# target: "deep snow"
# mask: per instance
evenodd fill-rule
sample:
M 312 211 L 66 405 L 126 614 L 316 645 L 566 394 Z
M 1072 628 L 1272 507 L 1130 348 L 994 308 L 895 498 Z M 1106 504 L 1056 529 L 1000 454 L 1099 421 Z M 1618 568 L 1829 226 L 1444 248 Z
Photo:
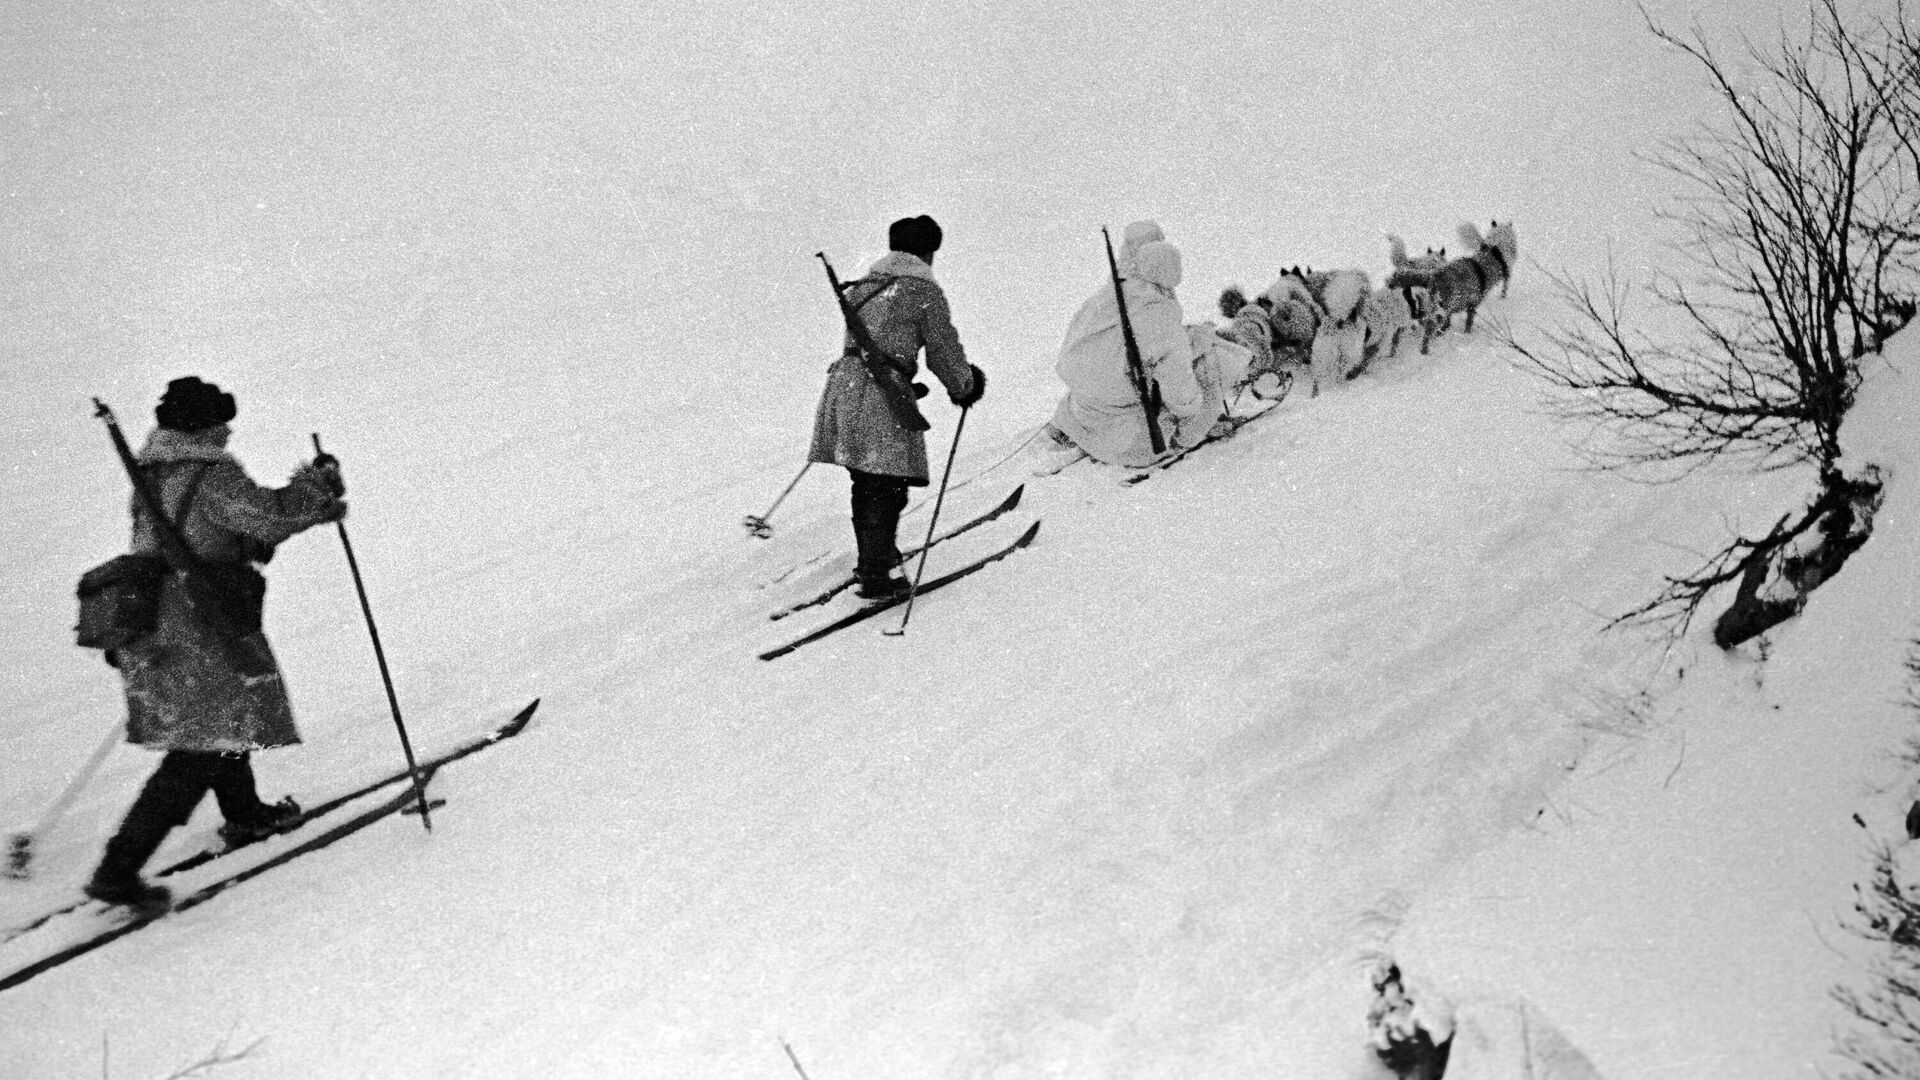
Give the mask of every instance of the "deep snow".
M 1872 383 L 1860 426 L 1895 471 L 1877 537 L 1758 661 L 1596 629 L 1733 525 L 1772 521 L 1806 478 L 1715 476 L 1655 489 L 1580 472 L 1525 378 L 1480 334 L 1397 360 L 1134 489 L 1091 465 L 1033 482 L 1015 452 L 1053 405 L 1057 335 L 1101 270 L 1097 227 L 1153 215 L 1186 251 L 1188 317 L 1210 315 L 1217 290 L 1300 262 L 1384 269 L 1385 231 L 1437 245 L 1461 218 L 1517 217 L 1525 259 L 1581 273 L 1655 265 L 1650 209 L 1667 182 L 1632 156 L 1695 121 L 1704 102 L 1693 74 L 1653 48 L 1628 5 L 1343 4 L 1341 20 L 1304 5 L 840 5 L 641 10 L 621 5 L 321 5 L 0 5 L 0 303 L 6 304 L 0 539 L 8 554 L 0 702 L 0 823 L 30 823 L 120 712 L 112 674 L 68 643 L 72 580 L 124 542 L 124 485 L 86 401 L 100 394 L 138 431 L 167 378 L 194 371 L 240 396 L 235 448 L 260 480 L 279 480 L 319 432 L 347 464 L 353 532 L 417 744 L 443 746 L 544 698 L 527 735 L 443 773 L 434 835 L 398 819 L 0 996 L 6 1076 L 97 1075 L 106 1035 L 115 1076 L 161 1075 L 222 1039 L 265 1042 L 227 1077 L 791 1076 L 784 1037 L 815 1077 L 1363 1076 L 1364 952 L 1387 946 L 1437 991 L 1529 995 L 1610 1075 L 1808 1077 L 1830 1068 L 1828 985 L 1858 969 L 1836 919 L 1867 863 L 1856 811 L 1882 836 L 1898 818 L 1901 675 L 1916 617 L 1909 349 Z M 920 605 L 904 639 L 861 628 L 767 665 L 752 656 L 815 622 L 762 618 L 845 568 L 844 481 L 817 469 L 779 513 L 771 542 L 740 535 L 798 468 L 814 394 L 838 335 L 814 250 L 852 271 L 897 215 L 922 211 L 948 227 L 937 269 L 991 392 L 969 422 L 947 514 L 978 510 L 1029 479 L 1022 512 L 937 554 L 929 572 L 1045 519 L 1038 546 Z M 337 543 L 324 529 L 287 544 L 273 565 L 268 618 L 309 744 L 259 760 L 264 786 L 307 796 L 393 766 L 398 753 Z M 32 883 L 0 882 L 7 925 L 71 893 L 152 760 L 123 747 L 43 847 Z M 1655 16 L 1769 31 L 1775 10 L 1673 4 Z M 1500 318 L 1555 316 L 1538 269 L 1524 264 Z M 939 405 L 930 441 L 943 455 L 954 413 Z M 211 808 L 175 846 L 211 835 Z

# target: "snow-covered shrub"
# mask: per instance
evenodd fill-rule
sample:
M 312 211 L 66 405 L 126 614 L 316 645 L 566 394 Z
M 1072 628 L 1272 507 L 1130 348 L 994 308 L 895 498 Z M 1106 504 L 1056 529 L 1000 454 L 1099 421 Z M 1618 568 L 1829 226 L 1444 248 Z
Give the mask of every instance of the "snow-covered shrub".
M 1876 854 L 1870 881 L 1856 887 L 1856 900 L 1848 928 L 1875 946 L 1864 986 L 1838 986 L 1832 993 L 1858 1023 L 1837 1035 L 1838 1050 L 1856 1066 L 1847 1076 L 1851 1080 L 1920 1077 L 1920 837 L 1920 814 L 1909 812 L 1905 842 L 1883 847 Z M 1920 641 L 1914 642 L 1909 654 L 1908 708 L 1920 719 Z M 1905 760 L 1920 770 L 1920 737 L 1920 733 L 1908 739 Z
M 1446 1069 L 1450 1051 L 1451 1028 L 1447 1008 L 1423 993 L 1418 1001 L 1405 985 L 1399 966 L 1386 956 L 1375 960 L 1370 974 L 1375 995 L 1367 1017 L 1368 1041 L 1378 1058 L 1401 1080 L 1440 1080 Z

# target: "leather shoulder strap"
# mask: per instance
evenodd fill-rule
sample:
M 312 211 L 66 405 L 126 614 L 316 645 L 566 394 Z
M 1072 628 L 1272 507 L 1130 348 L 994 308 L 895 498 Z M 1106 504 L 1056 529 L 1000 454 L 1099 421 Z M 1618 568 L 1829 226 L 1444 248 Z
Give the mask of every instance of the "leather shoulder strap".
M 157 528 L 171 535 L 181 549 L 191 557 L 196 557 L 187 541 L 182 530 L 199 488 L 212 464 L 203 462 L 199 464 L 188 484 L 177 508 L 169 515 L 164 513 L 156 524 Z

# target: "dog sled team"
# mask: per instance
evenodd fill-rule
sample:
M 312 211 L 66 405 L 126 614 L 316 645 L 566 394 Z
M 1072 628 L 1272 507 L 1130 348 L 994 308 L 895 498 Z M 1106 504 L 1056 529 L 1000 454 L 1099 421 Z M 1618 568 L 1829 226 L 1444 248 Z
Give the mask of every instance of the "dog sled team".
M 1068 388 L 1048 422 L 1035 474 L 1053 473 L 1083 458 L 1134 468 L 1234 431 L 1234 404 L 1244 392 L 1277 402 L 1299 377 L 1310 380 L 1315 395 L 1333 379 L 1354 377 L 1381 355 L 1393 357 L 1410 331 L 1420 330 L 1422 351 L 1463 311 L 1470 331 L 1475 309 L 1497 283 L 1503 290 L 1517 251 L 1513 225 L 1494 223 L 1487 234 L 1461 226 L 1467 255 L 1449 259 L 1441 251 L 1410 258 L 1400 240 L 1389 237 L 1393 272 L 1378 290 L 1363 270 L 1289 270 L 1253 301 L 1231 287 L 1220 301 L 1227 323 L 1187 322 L 1176 292 L 1182 280 L 1182 254 L 1154 221 L 1127 225 L 1107 274 L 1071 318 L 1055 369 Z M 926 396 L 919 357 L 963 414 L 985 394 L 986 373 L 968 360 L 932 268 L 944 234 L 936 220 L 923 214 L 888 226 L 889 252 L 861 277 L 843 284 L 824 259 L 846 326 L 841 357 L 831 365 L 816 415 L 808 461 L 847 468 L 856 547 L 856 595 L 882 600 L 910 595 L 897 542 L 898 523 L 911 487 L 930 484 L 924 432 L 930 428 L 917 403 Z M 769 536 L 765 515 L 745 519 L 750 535 Z
M 1056 370 L 1068 389 L 1044 430 L 1051 440 L 1038 473 L 1054 472 L 1084 457 L 1129 467 L 1145 466 L 1160 456 L 1230 433 L 1233 402 L 1243 393 L 1278 401 L 1300 380 L 1314 397 L 1336 381 L 1356 378 L 1378 359 L 1394 357 L 1417 334 L 1424 355 L 1460 314 L 1470 334 L 1478 307 L 1498 287 L 1503 298 L 1518 254 L 1514 223 L 1495 220 L 1485 233 L 1468 223 L 1457 230 L 1463 253 L 1449 258 L 1444 247 L 1411 256 L 1399 236 L 1388 236 L 1391 271 L 1379 287 L 1359 268 L 1324 271 L 1291 267 L 1252 299 L 1236 285 L 1223 290 L 1218 306 L 1225 323 L 1186 323 L 1175 291 L 1181 282 L 1181 253 L 1150 220 L 1127 226 L 1114 264 L 1117 281 L 1100 284 L 1069 323 Z M 1144 374 L 1158 393 L 1161 451 L 1152 446 L 1139 386 L 1134 380 L 1121 323 L 1121 297 Z

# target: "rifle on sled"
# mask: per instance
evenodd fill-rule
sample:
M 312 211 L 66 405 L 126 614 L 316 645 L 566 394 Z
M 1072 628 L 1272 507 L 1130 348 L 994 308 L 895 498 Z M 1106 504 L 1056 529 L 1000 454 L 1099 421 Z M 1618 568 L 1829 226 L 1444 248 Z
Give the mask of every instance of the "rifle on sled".
M 849 304 L 842 284 L 825 254 L 821 252 L 816 255 L 822 262 L 842 313 L 852 343 L 843 355 L 855 355 L 861 360 L 874 384 L 878 387 L 896 422 L 907 431 L 925 432 L 932 426 L 919 411 L 915 399 L 926 391 L 911 381 L 907 365 L 880 349 L 857 314 L 857 309 Z M 862 301 L 863 305 L 881 290 Z
M 1140 399 L 1147 425 L 1151 451 L 1157 457 L 1166 451 L 1166 444 L 1159 425 L 1162 403 L 1159 388 L 1147 376 L 1143 359 L 1131 325 L 1115 257 L 1108 230 L 1103 225 L 1102 233 L 1114 289 L 1127 363 L 1129 377 Z

